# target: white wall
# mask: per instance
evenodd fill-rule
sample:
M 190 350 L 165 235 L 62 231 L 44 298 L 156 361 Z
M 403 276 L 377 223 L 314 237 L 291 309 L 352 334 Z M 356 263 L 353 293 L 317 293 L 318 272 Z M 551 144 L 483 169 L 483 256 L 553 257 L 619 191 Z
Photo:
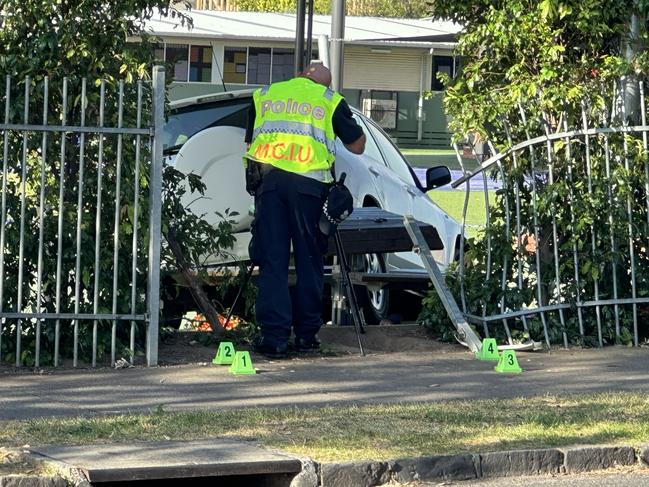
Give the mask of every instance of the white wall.
M 394 91 L 409 91 L 418 92 L 420 87 L 421 69 L 421 55 L 428 50 L 421 49 L 385 48 L 372 48 L 368 46 L 354 46 L 346 45 L 344 53 L 344 61 L 343 84 L 346 89 L 364 89 Z M 372 49 L 381 50 L 389 49 L 390 52 L 372 52 Z

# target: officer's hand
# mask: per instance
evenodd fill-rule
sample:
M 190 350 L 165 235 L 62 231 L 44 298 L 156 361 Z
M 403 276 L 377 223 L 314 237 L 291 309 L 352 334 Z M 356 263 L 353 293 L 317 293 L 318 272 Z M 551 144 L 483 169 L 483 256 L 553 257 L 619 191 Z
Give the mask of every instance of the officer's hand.
M 363 153 L 365 148 L 366 138 L 364 132 L 357 140 L 349 144 L 344 144 L 347 149 L 351 152 L 355 154 L 359 155 Z

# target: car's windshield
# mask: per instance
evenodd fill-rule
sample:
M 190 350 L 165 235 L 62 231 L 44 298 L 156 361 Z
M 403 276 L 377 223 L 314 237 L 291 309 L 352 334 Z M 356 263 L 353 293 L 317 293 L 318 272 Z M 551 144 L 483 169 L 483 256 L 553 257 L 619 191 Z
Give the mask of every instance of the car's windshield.
M 247 111 L 250 104 L 250 98 L 239 98 L 239 99 L 195 105 L 181 108 L 172 111 L 164 128 L 163 149 L 168 150 L 178 149 L 190 138 L 195 134 L 209 127 L 222 126 L 231 126 L 245 128 L 247 121 Z

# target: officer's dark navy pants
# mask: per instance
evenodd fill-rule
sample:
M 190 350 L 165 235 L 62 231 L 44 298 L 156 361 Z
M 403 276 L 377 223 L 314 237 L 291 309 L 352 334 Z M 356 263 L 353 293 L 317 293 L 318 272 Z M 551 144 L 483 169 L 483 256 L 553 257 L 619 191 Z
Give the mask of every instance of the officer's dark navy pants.
M 327 239 L 319 230 L 318 225 L 327 191 L 327 185 L 316 180 L 277 169 L 266 174 L 256 196 L 256 216 L 253 229 L 254 241 L 254 256 L 260 268 L 256 306 L 256 315 L 265 344 L 281 347 L 287 344 L 292 328 L 296 337 L 308 340 L 314 337 L 321 326 L 322 299 L 324 282 L 323 254 L 327 245 Z M 288 273 L 291 245 L 293 250 L 297 278 L 296 287 L 289 292 Z

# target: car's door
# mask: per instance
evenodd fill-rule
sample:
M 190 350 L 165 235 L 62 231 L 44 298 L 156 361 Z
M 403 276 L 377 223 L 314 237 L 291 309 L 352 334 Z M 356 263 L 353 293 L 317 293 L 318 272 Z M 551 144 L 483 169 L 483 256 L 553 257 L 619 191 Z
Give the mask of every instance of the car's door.
M 368 120 L 367 124 L 369 131 L 381 152 L 387 166 L 399 182 L 394 192 L 386 195 L 386 199 L 392 203 L 390 205 L 403 211 L 390 210 L 403 215 L 410 214 L 420 221 L 432 224 L 438 231 L 446 248 L 452 242 L 453 238 L 447 239 L 447 220 L 451 218 L 432 202 L 414 173 L 401 153 L 384 132 Z M 422 265 L 420 259 L 411 252 L 398 254 L 398 257 L 418 266 Z M 441 250 L 433 252 L 435 260 L 444 265 L 448 264 L 447 252 Z
M 409 167 L 398 150 L 381 130 L 368 119 L 367 125 L 371 135 L 380 150 L 386 165 L 396 177 L 398 181 L 397 185 L 398 191 L 388 196 L 399 201 L 403 204 L 402 200 L 407 202 L 407 207 L 412 210 L 412 199 L 421 192 L 415 183 Z
M 403 215 L 412 213 L 412 206 L 409 197 L 405 196 L 405 186 L 403 182 L 388 165 L 383 153 L 377 140 L 375 129 L 364 117 L 358 117 L 363 127 L 367 140 L 363 157 L 372 159 L 373 163 L 368 165 L 368 169 L 371 177 L 375 180 L 380 206 L 384 209 L 394 213 Z

